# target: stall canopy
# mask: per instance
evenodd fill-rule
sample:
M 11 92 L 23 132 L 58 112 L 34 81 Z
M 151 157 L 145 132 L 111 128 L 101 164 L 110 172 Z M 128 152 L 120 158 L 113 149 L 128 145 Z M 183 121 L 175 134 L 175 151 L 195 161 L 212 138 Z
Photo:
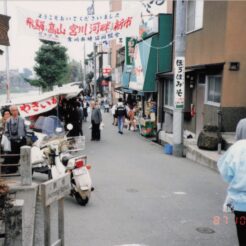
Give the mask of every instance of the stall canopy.
M 163 14 L 159 16 L 159 33 L 156 34 L 138 43 L 135 47 L 135 53 L 134 66 L 132 70 L 129 86 L 129 88 L 135 90 L 143 92 L 156 92 L 156 74 L 162 72 L 167 72 L 172 70 L 172 38 L 173 19 L 172 15 L 167 14 Z
M 43 94 L 27 97 L 12 98 L 11 103 L 7 103 L 4 105 L 0 105 L 0 107 L 15 105 L 17 106 L 21 116 L 26 117 L 40 114 L 51 110 L 57 106 L 59 96 L 63 96 L 68 99 L 75 97 L 83 90 L 75 83 L 72 83 L 64 85 L 62 87 L 58 87 L 54 88 L 54 90 L 50 92 L 42 93 Z

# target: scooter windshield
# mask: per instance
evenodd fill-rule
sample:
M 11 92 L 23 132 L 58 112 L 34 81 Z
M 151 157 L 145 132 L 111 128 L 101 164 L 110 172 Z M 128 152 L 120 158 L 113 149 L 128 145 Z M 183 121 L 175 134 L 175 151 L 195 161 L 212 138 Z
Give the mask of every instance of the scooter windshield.
M 64 134 L 64 127 L 62 123 L 61 122 L 58 117 L 54 116 L 50 116 L 46 117 L 41 116 L 37 121 L 35 124 L 35 129 L 38 131 L 40 131 L 45 134 L 49 136 L 60 135 L 60 134 Z M 61 129 L 60 130 L 58 133 L 57 129 Z

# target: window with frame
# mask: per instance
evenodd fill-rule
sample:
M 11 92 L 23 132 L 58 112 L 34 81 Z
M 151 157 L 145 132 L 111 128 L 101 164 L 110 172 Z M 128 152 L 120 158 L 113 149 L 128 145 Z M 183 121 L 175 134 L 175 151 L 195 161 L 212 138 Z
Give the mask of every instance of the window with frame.
M 166 80 L 164 86 L 164 106 L 173 107 L 174 105 L 174 84 L 172 79 L 168 79 L 170 80 Z
M 202 28 L 203 26 L 203 20 L 204 4 L 204 0 L 188 0 L 187 7 L 187 13 L 186 26 L 186 30 L 187 32 L 191 32 Z
M 207 76 L 207 92 L 206 99 L 207 103 L 218 104 L 220 104 L 221 100 L 221 92 L 222 76 L 220 75 L 213 75 L 211 76 Z

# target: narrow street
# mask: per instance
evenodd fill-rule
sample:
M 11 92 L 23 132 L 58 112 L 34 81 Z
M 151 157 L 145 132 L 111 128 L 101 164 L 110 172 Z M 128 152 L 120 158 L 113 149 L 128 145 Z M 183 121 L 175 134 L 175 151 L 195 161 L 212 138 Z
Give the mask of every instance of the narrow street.
M 89 123 L 84 123 L 83 128 L 87 140 L 85 152 L 88 156 L 88 162 L 92 164 L 91 174 L 95 188 L 90 201 L 86 207 L 81 207 L 71 198 L 67 198 L 65 204 L 66 245 L 73 246 L 114 246 L 123 245 L 170 246 L 237 246 L 236 230 L 232 215 L 223 216 L 222 207 L 226 192 L 226 186 L 217 173 L 183 158 L 181 159 L 165 155 L 162 147 L 146 140 L 137 133 L 133 133 L 125 130 L 124 135 L 118 134 L 116 127 L 112 126 L 111 114 L 103 114 L 105 128 L 102 133 L 102 142 L 90 142 L 90 136 Z M 204 227 L 214 230 L 210 234 L 198 232 L 199 227 Z

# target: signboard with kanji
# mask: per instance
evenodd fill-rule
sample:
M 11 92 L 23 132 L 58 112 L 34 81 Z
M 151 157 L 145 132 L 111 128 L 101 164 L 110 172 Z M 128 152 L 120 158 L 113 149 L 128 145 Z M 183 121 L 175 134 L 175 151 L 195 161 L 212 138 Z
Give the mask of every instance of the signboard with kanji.
M 17 105 L 19 112 L 22 117 L 26 117 L 40 114 L 51 110 L 57 106 L 57 98 L 55 97 L 49 97 L 51 98 L 44 99 L 40 101 L 35 101 L 30 103 L 26 103 L 18 105 Z
M 139 36 L 141 39 L 145 39 L 145 38 L 150 36 L 159 32 L 159 17 L 157 16 L 151 16 L 151 17 L 139 26 Z
M 134 62 L 134 59 L 135 47 L 137 43 L 137 39 L 130 37 L 126 37 L 125 54 L 125 63 L 127 67 L 132 67 Z
M 106 13 L 101 15 L 95 15 L 79 16 L 75 15 L 67 16 L 60 14 L 56 14 L 33 12 L 21 9 L 18 12 L 19 17 L 18 21 L 20 25 L 19 31 L 23 34 L 36 36 L 40 39 L 61 42 L 77 42 L 75 43 L 90 41 L 98 43 L 121 38 L 126 36 L 126 33 L 133 32 L 140 20 L 140 16 L 135 16 L 134 11 L 128 12 L 119 11 Z
M 112 71 L 112 69 L 110 65 L 107 65 L 103 67 L 103 76 L 107 77 L 110 76 L 110 75 Z
M 183 109 L 185 101 L 184 102 L 185 96 L 185 58 L 183 57 L 176 57 L 174 63 L 174 85 L 174 107 L 177 109 Z
M 65 174 L 65 175 L 58 178 L 57 179 L 53 179 L 42 184 L 41 183 L 41 187 L 43 198 L 43 202 L 45 206 L 49 206 L 50 205 L 54 202 L 57 201 L 67 195 L 68 195 L 71 189 L 70 179 L 70 174 Z

